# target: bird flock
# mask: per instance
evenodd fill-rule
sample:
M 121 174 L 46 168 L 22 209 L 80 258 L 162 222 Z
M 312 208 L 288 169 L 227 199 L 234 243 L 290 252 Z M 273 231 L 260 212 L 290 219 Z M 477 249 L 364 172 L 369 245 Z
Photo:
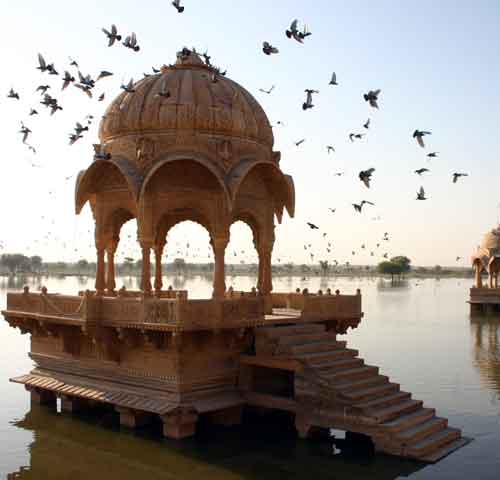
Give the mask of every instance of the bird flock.
M 113 76 L 112 72 L 102 69 L 95 75 L 83 73 L 77 61 L 70 58 L 70 62 L 61 75 L 53 62 L 48 60 L 38 52 L 36 69 L 49 79 L 59 78 L 62 93 L 71 86 L 85 94 L 90 100 L 97 99 L 97 102 L 103 102 L 106 97 L 105 91 L 95 92 L 106 78 Z M 135 32 L 123 36 L 114 23 L 108 28 L 101 28 L 109 48 L 123 47 L 136 54 L 142 50 Z M 34 90 L 41 95 L 39 104 L 47 108 L 51 117 L 64 109 L 56 95 L 56 85 L 44 82 L 39 84 Z M 303 45 L 312 34 L 307 24 L 300 25 L 298 19 L 294 19 L 285 31 L 286 38 Z M 69 145 L 73 145 L 84 137 L 94 119 L 93 115 L 87 115 L 82 121 L 76 121 L 72 132 L 68 133 Z M 372 109 L 380 110 L 381 89 L 368 89 L 361 97 Z M 21 142 L 34 154 L 38 153 L 36 147 L 29 142 L 32 131 L 28 126 L 28 121 L 22 121 L 20 130 Z M 301 109 L 305 112 L 314 108 L 316 96 L 320 94 L 319 90 L 308 88 L 304 90 L 305 98 Z M 347 135 L 351 143 L 363 140 L 371 128 L 371 117 L 362 124 L 362 131 L 352 131 Z M 359 172 L 358 178 L 367 189 L 371 188 L 376 169 L 370 167 Z M 415 129 L 412 135 L 420 148 L 426 149 L 424 138 L 431 135 L 431 131 Z M 213 68 L 212 81 L 216 83 L 218 75 L 225 76 L 226 72 L 211 64 L 211 58 L 206 51 L 202 56 L 207 64 Z M 279 48 L 267 41 L 262 41 L 262 52 L 267 56 L 279 55 Z M 366 206 L 375 206 L 373 202 L 363 199 L 356 203 L 351 204 L 356 214 L 361 214 Z M 110 159 L 111 155 L 101 145 L 94 145 L 94 156 L 98 159 Z M 123 82 L 120 87 L 127 94 L 135 94 L 134 80 L 130 79 L 127 83 Z M 20 102 L 23 96 L 12 87 L 6 95 L 10 101 Z M 335 70 L 329 79 L 328 87 L 341 88 Z M 429 199 L 422 185 L 416 194 L 416 200 L 423 201 Z M 185 9 L 180 0 L 175 0 L 170 3 L 178 13 L 183 13 Z M 460 178 L 469 175 L 464 172 L 452 172 L 452 182 L 456 183 Z M 271 95 L 277 90 L 274 84 L 269 88 L 259 88 L 260 93 Z M 423 167 L 413 171 L 418 177 L 430 172 L 429 168 Z M 39 115 L 36 105 L 30 105 L 28 117 Z M 326 145 L 327 155 L 336 155 L 335 145 Z M 170 98 L 170 92 L 164 88 L 156 95 L 165 98 Z M 312 230 L 320 230 L 319 226 L 312 222 L 307 222 L 307 226 Z M 428 160 L 438 157 L 439 152 L 430 152 L 426 154 Z M 328 241 L 324 249 L 330 254 L 333 248 L 332 242 Z M 299 148 L 307 139 L 303 138 L 294 142 L 295 147 Z M 187 56 L 196 51 L 183 48 L 181 55 Z M 385 242 L 389 241 L 389 234 L 386 232 L 381 240 Z M 162 71 L 152 66 L 153 75 L 157 75 Z M 334 172 L 333 176 L 342 177 L 345 172 Z M 338 208 L 329 208 L 330 214 L 335 214 Z M 312 244 L 306 244 L 303 249 L 308 250 L 312 249 Z M 316 254 L 310 252 L 311 262 Z M 382 258 L 388 258 L 388 253 L 383 253 Z M 284 126 L 283 121 L 278 121 L 277 125 Z M 366 249 L 366 244 L 362 244 L 361 249 Z M 322 238 L 328 237 L 325 231 Z M 374 250 L 369 253 L 374 257 Z M 372 220 L 380 220 L 379 216 Z M 353 249 L 352 256 L 357 253 Z M 377 243 L 376 249 L 382 244 Z M 32 167 L 39 167 L 33 163 Z M 73 175 L 65 179 L 70 180 Z M 337 259 L 333 262 L 338 265 Z

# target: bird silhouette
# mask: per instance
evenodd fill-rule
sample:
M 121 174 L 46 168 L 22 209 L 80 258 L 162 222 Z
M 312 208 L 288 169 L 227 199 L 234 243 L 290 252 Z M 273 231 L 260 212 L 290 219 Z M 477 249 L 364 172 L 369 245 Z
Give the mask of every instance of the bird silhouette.
M 330 83 L 329 81 L 329 85 L 333 85 L 337 86 L 338 85 L 337 81 L 337 77 L 335 72 L 333 72 L 331 78 Z
M 316 225 L 312 223 L 308 222 L 306 222 L 307 224 L 312 230 L 318 229 L 320 228 Z
M 313 103 L 312 102 L 312 95 L 315 93 L 319 93 L 319 91 L 310 89 L 306 89 L 305 92 L 307 94 L 306 99 L 302 106 L 303 110 L 306 110 L 314 107 Z
M 185 7 L 183 6 L 181 6 L 181 0 L 173 0 L 172 3 L 172 4 L 176 9 L 178 13 L 183 13 L 185 9 Z
M 302 139 L 300 140 L 296 142 L 295 141 L 295 146 L 298 147 L 303 143 L 305 142 L 305 139 Z
M 71 75 L 68 71 L 65 71 L 64 74 L 63 81 L 63 85 L 61 90 L 65 90 L 69 85 L 71 83 L 75 82 L 75 77 Z
M 453 173 L 452 175 L 453 179 L 453 183 L 457 183 L 458 179 L 461 177 L 468 176 L 468 174 L 466 173 Z
M 359 179 L 364 183 L 367 188 L 370 188 L 370 184 L 371 178 L 372 175 L 375 170 L 375 168 L 371 168 L 360 172 L 359 175 Z
M 122 36 L 118 34 L 117 28 L 116 25 L 112 24 L 111 27 L 111 31 L 106 30 L 108 29 L 102 28 L 102 32 L 106 35 L 109 41 L 108 42 L 108 47 L 110 47 L 114 45 L 115 41 L 121 42 Z
M 417 129 L 418 130 L 415 130 L 413 134 L 413 138 L 417 138 L 416 139 L 419 145 L 423 148 L 425 148 L 425 144 L 423 138 L 426 135 L 431 135 L 431 132 L 429 131 L 421 131 Z
M 378 96 L 380 95 L 381 91 L 380 89 L 376 90 L 371 90 L 367 93 L 363 95 L 364 99 L 374 108 L 378 109 L 379 108 L 378 103 Z
M 426 196 L 425 195 L 425 191 L 423 187 L 421 186 L 419 191 L 417 193 L 417 200 L 427 200 Z
M 262 50 L 264 54 L 269 55 L 273 54 L 277 54 L 279 53 L 279 49 L 271 45 L 269 42 L 265 41 L 264 40 Z
M 421 168 L 416 170 L 413 172 L 417 174 L 420 175 L 425 172 L 429 172 L 430 170 L 426 168 Z
M 268 90 L 267 90 L 260 88 L 259 89 L 260 92 L 268 94 L 271 94 L 275 87 L 273 84 L 272 87 Z
M 20 97 L 18 93 L 16 92 L 11 88 L 7 96 L 7 98 L 15 99 L 20 100 Z
M 124 42 L 121 44 L 130 49 L 134 51 L 134 52 L 138 52 L 140 49 L 140 45 L 139 47 L 137 40 L 136 35 L 133 31 L 129 36 L 126 37 Z
M 325 148 L 327 148 L 327 153 L 330 154 L 332 152 L 336 153 L 335 152 L 335 148 L 333 146 L 329 145 Z
M 366 204 L 374 206 L 375 204 L 369 201 L 363 200 L 362 200 L 360 204 L 352 204 L 356 212 L 361 213 L 362 211 L 363 206 Z

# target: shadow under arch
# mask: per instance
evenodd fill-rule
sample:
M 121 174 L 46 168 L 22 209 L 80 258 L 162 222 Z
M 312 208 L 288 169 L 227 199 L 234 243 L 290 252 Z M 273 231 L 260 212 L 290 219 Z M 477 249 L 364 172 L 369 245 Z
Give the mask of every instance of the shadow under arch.
M 199 153 L 193 152 L 179 152 L 175 153 L 171 153 L 161 158 L 148 173 L 142 184 L 139 195 L 139 205 L 143 205 L 146 194 L 151 183 L 161 170 L 170 165 L 180 162 L 187 166 L 187 162 L 191 162 L 202 168 L 211 175 L 220 188 L 225 200 L 228 210 L 231 210 L 232 204 L 231 197 L 224 180 L 224 174 L 221 168 L 219 167 L 207 157 Z

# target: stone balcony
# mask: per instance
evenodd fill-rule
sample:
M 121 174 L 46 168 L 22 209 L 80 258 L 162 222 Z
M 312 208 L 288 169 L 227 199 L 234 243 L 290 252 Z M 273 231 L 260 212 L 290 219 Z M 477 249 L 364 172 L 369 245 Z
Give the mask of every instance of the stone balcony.
M 11 325 L 25 331 L 56 324 L 80 327 L 84 331 L 89 328 L 104 327 L 177 332 L 245 328 L 277 323 L 327 322 L 340 333 L 345 333 L 348 327 L 356 327 L 363 315 L 361 311 L 361 296 L 359 291 L 354 295 L 345 295 L 326 293 L 311 294 L 307 291 L 290 293 L 274 293 L 269 297 L 260 296 L 255 292 L 237 292 L 230 289 L 224 299 L 189 299 L 186 291 L 167 290 L 156 296 L 144 296 L 138 292 L 120 291 L 117 296 L 96 296 L 94 292 L 87 291 L 75 296 L 48 293 L 45 288 L 39 293 L 31 293 L 27 287 L 23 292 L 7 293 L 7 307 L 2 313 Z M 265 305 L 273 306 L 270 310 Z

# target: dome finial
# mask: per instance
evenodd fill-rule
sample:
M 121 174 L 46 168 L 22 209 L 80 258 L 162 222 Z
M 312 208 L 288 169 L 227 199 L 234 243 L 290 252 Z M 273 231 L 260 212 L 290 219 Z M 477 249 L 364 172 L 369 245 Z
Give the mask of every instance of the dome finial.
M 194 48 L 189 50 L 186 46 L 179 52 L 177 52 L 177 57 L 176 66 L 185 66 L 187 65 L 191 66 L 195 65 L 204 66 L 206 65 Z

